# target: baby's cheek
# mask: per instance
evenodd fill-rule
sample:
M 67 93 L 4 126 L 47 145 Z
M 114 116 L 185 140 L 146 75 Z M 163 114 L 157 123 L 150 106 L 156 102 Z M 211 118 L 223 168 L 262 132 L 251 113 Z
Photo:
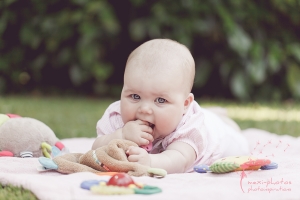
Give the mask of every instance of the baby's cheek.
M 160 136 L 166 136 L 173 132 L 174 132 L 174 131 L 177 127 L 179 123 L 178 119 L 175 119 L 169 116 L 166 116 L 165 120 L 160 121 L 163 123 L 158 123 L 159 127 L 157 127 L 158 129 L 159 134 L 160 132 Z
M 173 127 L 170 123 L 169 124 L 166 120 L 165 123 L 160 123 L 160 125 L 158 126 L 156 126 L 158 134 L 159 134 L 159 137 L 164 136 L 166 136 L 173 132 L 173 128 L 171 127 Z
M 130 121 L 132 121 L 136 119 L 135 116 L 135 112 L 133 112 L 133 110 L 128 107 L 124 108 L 121 109 L 121 114 L 123 122 L 126 123 Z

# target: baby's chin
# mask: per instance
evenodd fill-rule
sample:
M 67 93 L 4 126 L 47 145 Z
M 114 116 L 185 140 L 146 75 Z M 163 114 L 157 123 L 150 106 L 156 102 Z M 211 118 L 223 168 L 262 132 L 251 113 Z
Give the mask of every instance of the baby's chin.
M 156 130 L 155 126 L 152 134 L 152 135 L 154 139 L 154 140 L 158 140 L 162 139 L 168 135 L 170 134 L 164 133 L 160 133 Z
M 158 139 L 160 136 L 157 131 L 155 125 L 153 128 L 153 131 L 151 135 L 153 136 L 154 140 Z
M 158 126 L 158 128 L 155 126 L 153 130 L 153 134 L 152 134 L 155 140 L 164 138 L 171 134 L 175 131 L 176 131 L 176 128 L 168 127 L 163 127 L 162 130 L 164 131 L 160 131 L 161 129 L 160 130 Z M 166 129 L 170 129 L 168 130 L 166 132 Z

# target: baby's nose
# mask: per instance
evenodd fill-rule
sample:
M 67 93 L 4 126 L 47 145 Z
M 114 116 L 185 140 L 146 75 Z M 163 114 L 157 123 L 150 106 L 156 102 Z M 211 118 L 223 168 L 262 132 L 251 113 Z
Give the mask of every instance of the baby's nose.
M 147 104 L 142 104 L 139 108 L 139 112 L 146 114 L 152 114 L 153 113 L 151 108 L 152 107 Z

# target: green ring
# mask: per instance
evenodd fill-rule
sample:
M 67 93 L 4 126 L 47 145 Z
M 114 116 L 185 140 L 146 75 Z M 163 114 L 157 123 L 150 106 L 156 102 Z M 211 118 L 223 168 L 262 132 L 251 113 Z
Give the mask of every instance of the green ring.
M 134 193 L 137 194 L 144 194 L 146 195 L 158 193 L 162 192 L 163 191 L 159 188 L 154 186 L 144 185 L 142 189 L 138 188 L 134 188 Z
M 163 169 L 157 168 L 150 168 L 147 170 L 147 174 L 148 172 L 149 176 L 154 177 L 154 176 L 157 177 L 165 177 L 167 175 L 167 171 Z

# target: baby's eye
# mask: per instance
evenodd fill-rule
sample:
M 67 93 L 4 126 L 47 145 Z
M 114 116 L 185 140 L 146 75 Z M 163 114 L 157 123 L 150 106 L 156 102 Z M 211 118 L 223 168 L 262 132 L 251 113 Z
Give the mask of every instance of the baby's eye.
M 132 99 L 138 100 L 139 98 L 140 100 L 140 96 L 136 94 L 131 94 Z
M 155 102 L 160 103 L 165 103 L 167 100 L 163 98 L 159 97 L 160 98 L 155 99 Z

